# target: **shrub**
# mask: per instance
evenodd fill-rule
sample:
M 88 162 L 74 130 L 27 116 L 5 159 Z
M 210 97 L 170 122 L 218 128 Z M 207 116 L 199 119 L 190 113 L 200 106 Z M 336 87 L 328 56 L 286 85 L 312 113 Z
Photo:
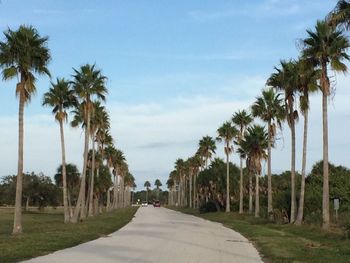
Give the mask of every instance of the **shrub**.
M 216 212 L 218 211 L 217 206 L 215 202 L 210 200 L 210 201 L 207 202 L 203 204 L 199 207 L 199 212 L 202 213 Z

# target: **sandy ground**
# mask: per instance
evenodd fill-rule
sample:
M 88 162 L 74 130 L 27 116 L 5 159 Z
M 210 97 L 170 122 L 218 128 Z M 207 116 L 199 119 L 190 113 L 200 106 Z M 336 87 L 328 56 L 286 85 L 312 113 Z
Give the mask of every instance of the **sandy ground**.
M 224 227 L 220 224 L 211 222 L 192 216 L 173 211 L 165 208 L 154 208 L 151 206 L 140 208 L 131 222 L 120 230 L 108 236 L 70 248 L 58 251 L 52 254 L 32 259 L 25 262 L 38 263 L 45 263 L 58 262 L 66 263 L 113 262 L 150 262 L 165 263 L 202 262 L 214 263 L 225 262 L 237 262 L 241 263 L 250 262 L 262 262 L 258 252 L 248 240 L 238 233 L 234 231 Z

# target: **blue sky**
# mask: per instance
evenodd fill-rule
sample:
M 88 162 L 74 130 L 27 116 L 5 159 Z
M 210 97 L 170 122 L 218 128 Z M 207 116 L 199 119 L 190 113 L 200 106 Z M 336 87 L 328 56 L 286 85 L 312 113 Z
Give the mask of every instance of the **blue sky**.
M 195 152 L 197 141 L 206 133 L 214 136 L 217 127 L 238 109 L 248 108 L 263 87 L 266 79 L 281 59 L 295 58 L 298 54 L 298 41 L 306 35 L 305 30 L 313 27 L 317 19 L 322 19 L 334 6 L 336 1 L 311 0 L 209 1 L 153 1 L 149 0 L 121 1 L 92 1 L 34 0 L 28 1 L 2 0 L 0 6 L 0 30 L 15 29 L 21 24 L 30 24 L 36 27 L 41 35 L 48 35 L 52 58 L 49 68 L 54 77 L 70 77 L 73 68 L 85 63 L 96 63 L 108 78 L 109 95 L 107 105 L 112 117 L 112 132 L 117 142 L 117 146 L 123 149 L 140 187 L 146 178 L 152 181 L 159 176 L 164 184 L 175 158 L 186 157 Z M 51 176 L 59 162 L 58 128 L 51 115 L 49 110 L 41 107 L 42 96 L 49 86 L 49 78 L 41 78 L 37 84 L 38 92 L 26 110 L 26 121 L 25 170 L 43 171 Z M 0 131 L 1 159 L 6 161 L 0 166 L 0 176 L 16 172 L 17 118 L 18 104 L 14 94 L 15 82 L 0 82 Z M 347 115 L 346 100 L 350 93 L 345 90 L 349 79 L 339 76 L 337 80 L 337 95 L 332 103 L 330 115 L 334 117 L 329 126 L 336 127 Z M 82 136 L 81 131 L 67 128 L 67 152 L 69 160 L 80 166 L 81 160 Z M 284 141 L 276 150 L 274 171 L 289 169 L 289 129 L 283 129 Z M 340 135 L 330 133 L 330 144 L 334 146 L 330 160 L 350 166 L 349 162 L 344 156 L 343 142 L 336 141 Z M 319 98 L 315 96 L 315 104 L 311 126 L 319 136 L 320 115 Z M 310 143 L 310 162 L 321 159 L 320 146 L 316 135 Z

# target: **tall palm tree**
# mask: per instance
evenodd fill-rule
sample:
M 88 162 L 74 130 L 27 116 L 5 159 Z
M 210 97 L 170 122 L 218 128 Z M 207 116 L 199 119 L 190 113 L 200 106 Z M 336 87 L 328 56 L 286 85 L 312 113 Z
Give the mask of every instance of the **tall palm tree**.
M 323 228 L 328 229 L 330 224 L 329 203 L 329 181 L 328 158 L 328 125 L 327 100 L 331 93 L 331 89 L 328 74 L 328 66 L 336 72 L 347 72 L 347 66 L 342 61 L 350 59 L 346 52 L 349 47 L 349 41 L 343 34 L 341 31 L 331 26 L 325 21 L 317 21 L 317 23 L 314 31 L 310 30 L 307 30 L 308 37 L 304 41 L 304 45 L 303 56 L 307 58 L 315 60 L 321 71 L 320 86 L 322 94 L 322 100 L 323 136 L 323 200 L 322 204 L 323 216 Z
M 78 99 L 83 111 L 84 122 L 86 123 L 85 131 L 84 154 L 83 167 L 80 190 L 78 199 L 77 204 L 75 208 L 73 217 L 71 222 L 77 223 L 79 214 L 81 219 L 86 218 L 85 197 L 86 171 L 87 165 L 87 161 L 89 145 L 90 130 L 91 120 L 91 112 L 93 108 L 93 104 L 92 102 L 94 99 L 102 101 L 105 101 L 105 95 L 107 94 L 107 90 L 105 86 L 106 77 L 102 75 L 101 71 L 95 68 L 95 65 L 85 64 L 78 69 L 80 70 L 74 69 L 73 81 L 72 82 L 75 93 Z
M 92 161 L 91 174 L 90 183 L 89 204 L 88 215 L 93 217 L 93 207 L 94 187 L 94 181 L 96 165 L 95 158 L 96 152 L 95 150 L 96 134 L 99 128 L 108 129 L 109 127 L 109 119 L 104 106 L 103 107 L 99 101 L 94 101 L 93 104 L 93 108 L 91 113 L 90 134 L 90 135 L 92 139 Z
M 120 202 L 119 194 L 118 190 L 121 190 L 117 188 L 120 184 L 120 177 L 122 176 L 122 172 L 124 172 L 125 168 L 124 166 L 126 165 L 125 162 L 126 160 L 124 154 L 121 150 L 117 149 L 115 149 L 115 150 L 112 157 L 113 170 L 114 180 L 113 199 L 113 205 L 112 205 L 115 210 L 116 207 L 117 209 Z
M 197 178 L 201 167 L 202 167 L 202 161 L 201 157 L 197 154 L 196 154 L 191 158 L 191 162 L 193 169 L 193 206 L 194 208 L 198 208 L 199 204 L 198 203 L 197 182 Z
M 148 193 L 149 189 L 151 186 L 150 182 L 149 181 L 145 181 L 144 186 L 146 189 L 146 200 L 148 203 Z
M 160 188 L 162 185 L 161 181 L 158 179 L 156 179 L 154 183 L 155 187 L 156 185 L 157 194 L 157 198 L 159 198 L 159 192 Z
M 295 61 L 282 61 L 280 62 L 281 66 L 280 68 L 275 67 L 276 72 L 271 75 L 266 84 L 273 87 L 276 89 L 284 92 L 284 96 L 286 112 L 286 117 L 288 125 L 291 131 L 291 208 L 290 223 L 293 223 L 295 221 L 296 213 L 296 202 L 295 179 L 295 157 L 296 153 L 295 149 L 296 145 L 295 132 L 295 124 L 298 118 L 298 112 L 295 108 L 295 99 L 297 91 L 297 77 L 298 73 L 297 68 Z
M 262 91 L 262 95 L 258 97 L 252 106 L 252 114 L 254 117 L 258 117 L 267 124 L 268 134 L 268 213 L 270 217 L 273 213 L 272 190 L 271 165 L 271 161 L 272 157 L 271 150 L 274 144 L 276 135 L 276 127 L 281 127 L 281 123 L 285 116 L 285 112 L 281 97 L 280 99 L 280 94 L 278 94 L 271 88 Z
M 202 154 L 204 156 L 205 164 L 205 168 L 208 168 L 208 162 L 212 157 L 213 153 L 214 155 L 216 150 L 215 140 L 210 136 L 204 136 L 199 142 L 199 150 Z
M 182 159 L 177 159 L 175 163 L 175 168 L 177 172 L 179 181 L 178 184 L 178 204 L 181 206 L 183 206 L 184 202 L 184 198 L 183 194 L 184 190 L 184 186 L 185 168 L 185 161 Z
M 336 5 L 335 7 L 328 16 L 328 18 L 330 25 L 335 26 L 342 26 L 349 31 L 350 27 L 350 1 L 346 0 L 339 0 Z
M 301 58 L 297 63 L 298 75 L 297 85 L 300 95 L 299 97 L 300 103 L 299 102 L 301 112 L 304 117 L 303 145 L 302 160 L 302 173 L 299 203 L 297 217 L 295 221 L 295 225 L 301 225 L 303 218 L 304 205 L 305 187 L 306 166 L 307 148 L 308 121 L 309 103 L 309 94 L 318 90 L 318 86 L 317 82 L 319 78 L 319 70 L 316 71 L 314 61 L 309 60 Z
M 218 135 L 217 139 L 219 142 L 224 141 L 225 145 L 224 149 L 226 156 L 226 164 L 227 168 L 226 181 L 226 212 L 230 212 L 230 191 L 229 170 L 229 156 L 233 151 L 233 147 L 232 143 L 234 138 L 238 135 L 238 130 L 233 126 L 232 126 L 231 122 L 226 122 L 220 127 L 219 127 L 217 131 Z
M 104 154 L 104 159 L 105 159 L 107 163 L 107 167 L 109 168 L 110 176 L 114 176 L 113 169 L 114 171 L 114 162 L 116 151 L 116 150 L 113 144 L 113 139 L 112 142 L 109 144 L 107 146 L 104 150 L 103 152 Z M 111 207 L 110 203 L 111 201 L 110 193 L 110 189 L 108 189 L 107 194 L 107 199 L 106 210 L 109 211 Z
M 246 128 L 250 125 L 253 120 L 253 119 L 250 114 L 249 114 L 244 110 L 236 112 L 233 116 L 232 119 L 233 124 L 236 125 L 237 128 L 239 132 L 238 134 L 237 143 L 239 144 L 242 139 L 243 139 L 245 132 Z M 242 214 L 243 212 L 243 158 L 244 157 L 240 156 L 240 196 L 239 213 Z
M 47 46 L 48 37 L 41 37 L 38 32 L 34 27 L 21 25 L 17 31 L 9 29 L 4 32 L 5 40 L 0 42 L 0 66 L 2 69 L 2 76 L 4 80 L 10 80 L 19 77 L 19 81 L 16 86 L 16 94 L 19 99 L 19 108 L 18 119 L 19 123 L 18 144 L 18 161 L 16 187 L 16 193 L 14 219 L 13 230 L 13 234 L 18 234 L 22 233 L 22 189 L 23 171 L 24 117 L 24 108 L 25 104 L 30 102 L 31 98 L 36 90 L 36 78 L 34 74 L 51 76 L 47 67 L 51 58 L 49 50 Z
M 63 124 L 65 120 L 66 122 L 68 117 L 67 110 L 76 105 L 77 101 L 73 91 L 70 87 L 70 83 L 64 79 L 57 78 L 56 83 L 51 82 L 51 87 L 49 91 L 44 94 L 43 101 L 43 106 L 49 106 L 53 107 L 52 113 L 53 113 L 60 126 L 61 143 L 62 167 L 63 189 L 64 218 L 65 223 L 69 222 L 70 217 L 69 214 L 67 198 L 67 188 L 66 165 L 65 147 L 64 134 L 64 129 Z
M 266 151 L 268 147 L 268 135 L 266 132 L 264 127 L 257 125 L 251 126 L 253 127 L 248 127 L 247 132 L 244 137 L 241 141 L 239 145 L 240 147 L 239 152 L 247 154 L 249 169 L 254 172 L 256 178 L 256 182 L 255 191 L 256 191 L 255 198 L 255 217 L 259 217 L 259 212 L 260 208 L 259 203 L 259 177 L 261 174 L 262 169 L 261 166 L 261 161 L 267 158 Z
M 173 190 L 175 183 L 174 185 L 174 180 L 172 176 L 172 172 L 171 174 L 170 172 L 169 177 L 166 183 L 168 190 L 169 188 L 168 201 L 168 205 L 172 206 L 174 205 L 173 198 L 174 190 Z

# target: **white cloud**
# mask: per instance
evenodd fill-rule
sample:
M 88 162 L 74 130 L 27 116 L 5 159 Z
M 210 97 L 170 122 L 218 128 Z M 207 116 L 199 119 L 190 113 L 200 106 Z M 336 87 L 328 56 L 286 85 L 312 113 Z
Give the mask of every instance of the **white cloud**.
M 195 153 L 199 139 L 205 135 L 215 136 L 217 127 L 230 118 L 236 110 L 248 108 L 261 89 L 256 87 L 262 83 L 262 78 L 248 78 L 239 85 L 248 89 L 250 85 L 252 89 L 243 99 L 237 96 L 217 97 L 209 96 L 181 97 L 160 101 L 138 104 L 114 103 L 107 106 L 111 114 L 112 134 L 116 141 L 116 145 L 125 152 L 131 170 L 136 177 L 137 184 L 141 189 L 145 180 L 154 181 L 158 176 L 164 184 L 176 158 L 186 158 Z M 52 176 L 60 162 L 59 128 L 51 115 L 42 114 L 25 117 L 25 171 L 41 171 Z M 338 75 L 337 82 L 337 94 L 329 108 L 329 129 L 330 161 L 350 167 L 349 154 L 350 140 L 347 134 L 350 127 L 350 119 L 348 102 L 350 98 L 350 78 Z M 5 117 L 0 117 L 0 144 L 3 148 L 0 152 L 0 175 L 12 174 L 16 173 L 17 157 L 17 115 Z M 322 129 L 321 102 L 320 93 L 311 97 L 311 108 L 309 130 L 308 171 L 314 162 L 322 158 Z M 76 164 L 81 168 L 83 144 L 83 135 L 80 129 L 74 129 L 66 127 L 66 136 L 67 160 Z M 277 147 L 273 152 L 273 171 L 289 170 L 290 162 L 290 137 L 288 128 L 284 127 L 283 134 L 284 140 L 279 142 Z M 302 118 L 300 119 L 297 129 L 297 170 L 301 167 L 301 158 Z M 222 145 L 218 145 L 218 156 L 223 157 Z M 237 155 L 233 160 L 238 164 Z

